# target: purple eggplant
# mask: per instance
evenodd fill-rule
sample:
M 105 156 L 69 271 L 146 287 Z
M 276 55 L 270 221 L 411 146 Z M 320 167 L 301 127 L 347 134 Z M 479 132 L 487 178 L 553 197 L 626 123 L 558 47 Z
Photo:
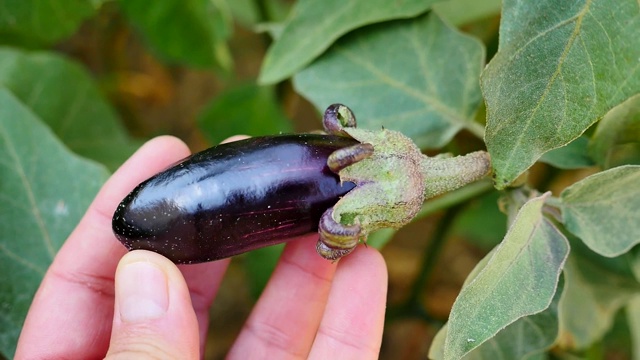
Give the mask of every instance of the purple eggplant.
M 118 239 L 129 249 L 145 249 L 157 252 L 177 263 L 196 263 L 221 259 L 262 247 L 280 243 L 290 238 L 317 231 L 319 220 L 324 211 L 332 206 L 355 185 L 351 183 L 340 183 L 339 177 L 326 166 L 327 158 L 333 151 L 358 143 L 351 138 L 329 135 L 302 134 L 258 137 L 220 145 L 193 155 L 138 185 L 119 205 L 113 217 L 112 228 Z

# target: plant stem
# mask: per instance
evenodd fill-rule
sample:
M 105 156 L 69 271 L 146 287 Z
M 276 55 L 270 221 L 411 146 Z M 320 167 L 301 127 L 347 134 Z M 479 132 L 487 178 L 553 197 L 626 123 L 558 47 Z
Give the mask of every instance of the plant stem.
M 481 179 L 490 173 L 491 169 L 491 161 L 488 153 L 484 151 L 477 151 L 465 155 L 453 157 L 439 156 L 433 157 L 423 156 L 420 160 L 420 170 L 424 177 L 425 185 L 424 195 L 426 199 L 457 189 Z
M 450 192 L 435 198 L 426 201 L 419 212 L 413 220 L 423 218 L 437 212 L 467 201 L 468 200 L 488 191 L 492 189 L 493 185 L 491 179 L 484 179 L 479 181 L 472 183 Z

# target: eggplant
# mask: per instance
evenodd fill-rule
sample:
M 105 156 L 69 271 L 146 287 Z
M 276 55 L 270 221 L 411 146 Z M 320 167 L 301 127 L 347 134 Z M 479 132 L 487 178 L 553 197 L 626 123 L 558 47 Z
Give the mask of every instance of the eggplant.
M 349 182 L 341 183 L 338 176 L 329 169 L 326 163 L 329 155 L 338 149 L 357 144 L 354 139 L 331 135 L 301 134 L 257 137 L 216 146 L 193 155 L 141 183 L 117 207 L 112 220 L 112 228 L 119 241 L 130 250 L 143 249 L 154 251 L 179 264 L 196 263 L 217 260 L 285 241 L 291 238 L 317 231 L 319 220 L 324 211 L 332 206 L 356 185 Z

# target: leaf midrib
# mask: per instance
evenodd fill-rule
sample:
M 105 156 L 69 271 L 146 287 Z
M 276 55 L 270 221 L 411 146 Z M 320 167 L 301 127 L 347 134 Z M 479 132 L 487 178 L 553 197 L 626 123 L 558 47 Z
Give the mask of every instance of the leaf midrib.
M 510 150 L 509 154 L 506 159 L 506 163 L 510 164 L 517 151 L 516 150 L 521 147 L 522 142 L 538 111 L 547 97 L 552 85 L 560 74 L 565 61 L 579 33 L 585 13 L 589 10 L 592 0 L 587 0 L 582 10 L 574 17 L 567 21 L 573 21 L 575 18 L 575 28 L 568 40 L 566 45 L 558 61 L 558 64 L 554 72 L 547 83 L 547 85 L 536 104 L 532 109 L 524 124 L 523 130 L 519 132 L 513 145 Z M 540 36 L 558 28 L 554 27 L 542 33 Z M 527 42 L 521 49 L 523 50 L 530 42 Z M 539 36 L 534 37 L 538 38 Z
M 336 49 L 346 57 L 349 60 L 356 65 L 363 67 L 370 72 L 383 83 L 389 86 L 401 91 L 407 95 L 414 98 L 427 105 L 429 105 L 442 114 L 447 115 L 444 118 L 449 120 L 449 123 L 456 126 L 465 127 L 467 123 L 466 119 L 462 117 L 452 109 L 436 99 L 425 95 L 395 80 L 391 77 L 387 75 L 372 64 L 363 60 L 343 46 L 336 45 Z
M 4 127 L 0 127 L 0 136 L 7 145 L 8 152 L 11 159 L 15 165 L 16 172 L 18 175 L 25 190 L 29 203 L 31 211 L 35 219 L 42 236 L 43 242 L 52 260 L 54 258 L 55 252 L 50 235 L 46 229 L 46 226 L 43 217 L 37 204 L 33 190 L 22 165 L 19 160 L 19 156 L 16 152 L 15 147 Z

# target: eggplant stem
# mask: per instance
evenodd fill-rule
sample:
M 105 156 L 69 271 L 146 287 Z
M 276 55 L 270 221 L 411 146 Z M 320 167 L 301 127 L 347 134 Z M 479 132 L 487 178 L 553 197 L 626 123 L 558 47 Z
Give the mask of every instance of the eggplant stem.
M 424 194 L 426 199 L 460 188 L 465 185 L 472 183 L 483 178 L 491 173 L 491 163 L 489 154 L 484 151 L 477 151 L 468 154 L 454 157 L 436 156 L 438 157 L 428 157 L 423 155 L 420 166 L 420 170 L 424 176 L 425 186 Z

